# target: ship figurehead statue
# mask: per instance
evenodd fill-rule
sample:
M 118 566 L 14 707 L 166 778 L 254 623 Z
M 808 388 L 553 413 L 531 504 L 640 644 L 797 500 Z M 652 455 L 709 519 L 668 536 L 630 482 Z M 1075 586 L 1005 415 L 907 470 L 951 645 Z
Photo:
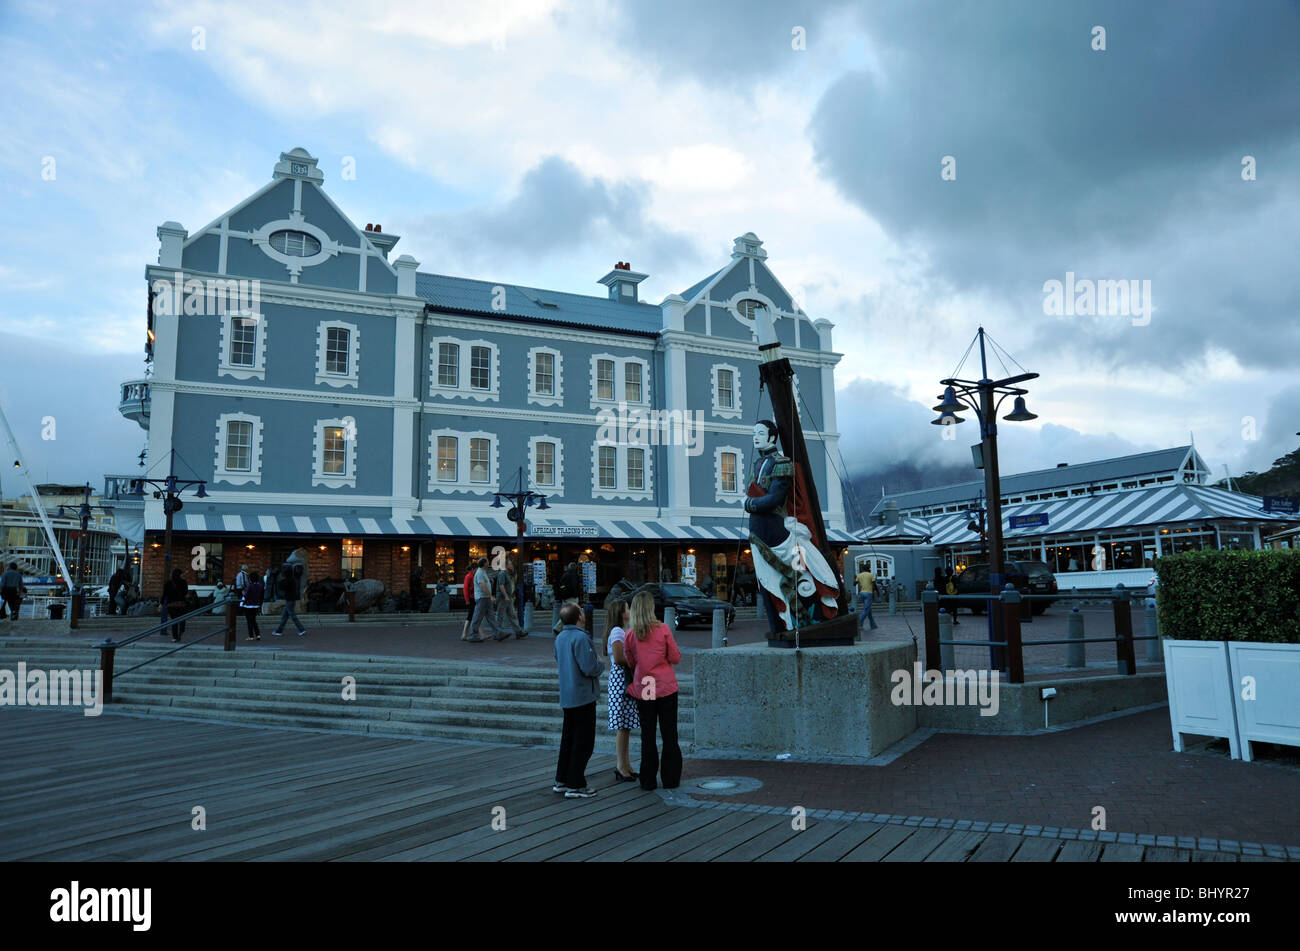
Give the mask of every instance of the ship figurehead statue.
M 806 476 L 791 459 L 778 451 L 778 427 L 771 420 L 762 420 L 754 426 L 753 441 L 755 452 L 744 509 L 749 515 L 749 534 L 755 570 L 771 632 L 791 631 L 835 618 L 839 613 L 837 577 L 821 551 L 822 539 L 814 540 L 814 526 L 797 516 L 801 501 L 807 507 Z

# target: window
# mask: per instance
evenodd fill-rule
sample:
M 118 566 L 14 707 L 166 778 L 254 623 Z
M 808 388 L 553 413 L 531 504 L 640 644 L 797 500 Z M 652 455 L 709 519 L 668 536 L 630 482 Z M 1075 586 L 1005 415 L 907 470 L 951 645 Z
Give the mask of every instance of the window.
M 471 341 L 448 338 L 437 338 L 431 342 L 430 358 L 432 365 L 429 384 L 430 395 L 435 397 L 464 398 L 480 401 L 499 401 L 499 374 L 498 369 L 499 353 L 497 344 L 484 340 Z
M 267 329 L 267 318 L 263 315 L 241 316 L 228 312 L 221 315 L 220 336 L 218 362 L 218 375 L 230 376 L 240 380 L 264 379 Z
M 547 347 L 533 347 L 528 352 L 528 403 L 553 406 L 563 404 L 562 357 L 558 350 Z
M 301 231 L 282 230 L 271 233 L 269 241 L 273 249 L 287 256 L 298 257 L 311 257 L 319 254 L 321 247 L 320 242 L 313 236 Z
M 715 449 L 715 501 L 733 504 L 745 497 L 742 473 L 744 454 L 742 450 L 733 446 L 722 446 Z
M 440 428 L 429 433 L 428 454 L 428 491 L 446 493 L 467 492 L 480 495 L 490 494 L 497 483 L 498 457 L 497 436 L 487 432 L 464 432 Z M 467 465 L 460 465 L 462 459 L 467 460 Z
M 443 387 L 459 387 L 459 345 L 452 343 L 440 343 L 438 349 L 438 386 Z
M 232 323 L 232 332 L 230 350 L 230 363 L 235 366 L 244 367 L 254 367 L 256 358 L 256 321 L 252 319 L 235 317 Z
M 471 438 L 470 443 L 470 481 L 477 483 L 488 483 L 490 474 L 490 440 L 483 438 Z
M 318 324 L 317 334 L 317 357 L 315 382 L 337 387 L 358 386 L 359 354 L 359 332 L 356 325 L 340 321 L 329 321 Z
M 529 438 L 528 447 L 528 469 L 529 487 L 552 498 L 563 493 L 564 482 L 563 445 L 559 438 L 549 435 L 536 435 Z M 596 451 L 593 444 L 593 466 Z M 593 473 L 593 491 L 595 477 Z
M 437 440 L 437 477 L 439 481 L 448 482 L 455 482 L 457 478 L 458 465 L 457 461 L 458 441 L 455 437 L 439 436 Z
M 597 399 L 613 401 L 614 397 L 614 360 L 602 359 L 597 361 Z
M 214 461 L 214 482 L 224 482 L 234 485 L 261 484 L 262 440 L 262 422 L 259 417 L 242 413 L 222 414 L 217 418 Z
M 758 310 L 766 309 L 766 305 L 761 301 L 753 299 L 743 299 L 737 303 L 736 308 L 746 320 L 753 320 Z
M 544 486 L 553 486 L 555 482 L 555 444 L 550 442 L 539 442 L 536 447 L 535 472 L 535 483 Z
M 324 456 L 323 473 L 330 475 L 340 475 L 345 472 L 346 462 L 346 450 L 343 427 L 329 426 L 324 428 Z
M 489 348 L 481 346 L 471 347 L 471 359 L 470 384 L 473 389 L 485 390 L 490 388 L 490 378 L 491 352 Z
M 232 472 L 250 472 L 252 468 L 252 438 L 253 424 L 245 420 L 229 420 L 227 424 L 226 449 L 226 470 Z
M 599 473 L 598 484 L 600 488 L 613 489 L 617 487 L 616 481 L 617 469 L 617 448 L 612 446 L 598 447 L 599 459 L 598 465 Z
M 740 372 L 736 366 L 725 364 L 714 364 L 711 369 L 712 393 L 712 410 L 714 415 L 738 420 L 741 416 L 741 403 L 739 386 Z
M 315 429 L 313 486 L 322 485 L 328 488 L 356 488 L 357 423 L 351 416 L 337 419 L 318 420 Z
M 549 396 L 554 394 L 554 355 L 546 352 L 539 352 L 536 357 L 534 380 L 534 392 L 539 395 Z
M 639 448 L 629 448 L 627 454 L 627 472 L 628 476 L 627 483 L 629 490 L 639 491 L 644 489 L 644 450 Z
M 642 403 L 642 368 L 641 364 L 628 362 L 625 366 L 625 398 L 628 403 Z
M 342 544 L 341 571 L 347 581 L 355 581 L 362 577 L 363 567 L 363 542 L 359 540 L 344 538 Z

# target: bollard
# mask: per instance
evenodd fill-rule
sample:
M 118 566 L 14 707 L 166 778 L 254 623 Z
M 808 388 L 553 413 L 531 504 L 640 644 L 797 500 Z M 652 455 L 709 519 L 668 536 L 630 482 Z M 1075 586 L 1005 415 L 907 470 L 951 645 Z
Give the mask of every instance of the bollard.
M 941 660 L 941 669 L 947 671 L 955 670 L 954 653 L 954 647 L 950 642 L 953 637 L 952 616 L 944 609 L 940 609 L 938 616 L 939 652 Z
M 561 605 L 558 600 L 552 602 L 552 621 L 551 628 L 553 633 L 558 631 L 560 628 L 559 614 Z
M 79 621 L 82 615 L 84 600 L 84 596 L 79 589 L 71 595 L 69 610 L 69 626 L 70 630 L 75 630 L 79 628 Z
M 675 634 L 677 630 L 676 615 L 675 608 L 670 605 L 666 605 L 664 611 L 664 623 L 668 625 L 669 629 Z
M 348 590 L 346 594 L 348 618 L 349 623 L 355 623 L 355 590 Z
M 1005 657 L 1008 681 L 1013 684 L 1024 684 L 1023 647 L 1021 632 L 1021 593 L 1010 585 L 1007 585 L 1002 595 L 1003 627 L 1003 636 L 1006 642 Z
M 713 610 L 712 627 L 712 648 L 719 649 L 725 646 L 726 623 L 725 622 L 725 608 L 718 606 Z
M 897 583 L 891 583 L 889 593 L 889 609 L 888 613 L 892 616 L 897 614 L 898 591 L 897 593 L 898 586 Z
M 1133 675 L 1137 672 L 1134 651 L 1131 606 L 1127 593 L 1122 584 L 1118 584 L 1112 593 L 1116 644 L 1117 674 Z
M 932 669 L 941 656 L 938 620 L 939 613 L 938 604 L 938 593 L 934 590 L 933 583 L 927 583 L 926 587 L 921 596 L 926 650 L 926 669 Z
M 113 699 L 113 676 L 116 646 L 110 637 L 98 645 L 101 652 L 101 660 L 102 682 L 101 694 L 105 704 L 111 703 Z
M 1076 606 L 1067 617 L 1067 623 L 1068 653 L 1067 666 L 1074 668 L 1083 668 L 1085 664 L 1084 617 Z
M 584 629 L 588 632 L 588 636 L 595 642 L 597 635 L 594 625 L 594 615 L 595 611 L 594 606 L 589 600 L 583 607 Z
M 224 650 L 228 652 L 236 650 L 236 604 L 234 598 L 229 598 L 225 604 L 225 620 L 226 628 L 224 634 Z
M 523 617 L 523 630 L 527 633 L 533 633 L 532 629 L 534 620 L 534 605 L 532 601 L 525 602 Z
M 1147 599 L 1145 610 L 1145 634 L 1152 639 L 1146 641 L 1147 647 L 1146 660 L 1151 661 L 1160 661 L 1162 657 L 1161 643 L 1159 637 L 1159 630 L 1157 608 L 1154 599 Z

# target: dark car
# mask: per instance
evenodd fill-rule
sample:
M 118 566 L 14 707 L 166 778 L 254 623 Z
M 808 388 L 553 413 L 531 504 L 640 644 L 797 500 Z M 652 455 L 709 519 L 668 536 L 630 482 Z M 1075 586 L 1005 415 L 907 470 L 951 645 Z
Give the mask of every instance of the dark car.
M 735 608 L 727 602 L 705 596 L 697 587 L 683 583 L 665 582 L 643 584 L 635 592 L 649 591 L 654 597 L 656 614 L 663 619 L 665 606 L 674 606 L 678 628 L 694 624 L 711 626 L 715 607 L 725 608 L 725 623 L 729 628 L 734 620 Z
M 1046 563 L 1039 561 L 1009 561 L 1004 564 L 1004 583 L 1011 583 L 1023 595 L 1028 594 L 1041 595 L 1058 593 L 1058 587 L 1054 575 Z M 989 564 L 972 565 L 958 577 L 956 584 L 958 594 L 984 594 L 990 591 Z M 1036 600 L 1030 603 L 1033 615 L 1041 615 L 1054 601 Z M 970 604 L 972 612 L 977 615 L 984 613 L 985 605 L 981 603 Z

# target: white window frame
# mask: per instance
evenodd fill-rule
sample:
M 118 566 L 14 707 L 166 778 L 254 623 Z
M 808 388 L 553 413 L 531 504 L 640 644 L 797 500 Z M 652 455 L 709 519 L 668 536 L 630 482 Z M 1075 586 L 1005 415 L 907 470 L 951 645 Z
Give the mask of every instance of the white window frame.
M 717 446 L 715 450 L 715 502 L 733 503 L 743 500 L 746 496 L 748 487 L 746 483 L 747 474 L 745 470 L 746 458 L 744 451 L 737 447 L 731 446 Z M 736 455 L 736 479 L 737 487 L 735 492 L 728 492 L 724 490 L 722 479 L 721 458 L 724 453 L 730 453 Z
M 624 445 L 611 440 L 598 440 L 593 443 L 591 465 L 592 497 L 607 500 L 624 499 L 636 501 L 652 501 L 653 495 L 654 443 Z M 628 449 L 640 449 L 644 454 L 644 488 L 631 490 L 628 483 Z M 615 452 L 615 486 L 602 488 L 599 477 L 599 457 L 601 448 L 613 448 Z
M 619 356 L 608 353 L 596 353 L 590 357 L 590 408 L 607 407 L 611 408 L 623 405 L 647 408 L 652 407 L 652 391 L 649 360 L 637 357 Z M 597 362 L 602 359 L 614 361 L 614 399 L 610 400 L 598 398 L 597 383 Z M 625 399 L 626 391 L 626 366 L 629 362 L 641 365 L 642 398 L 641 402 L 630 402 Z
M 721 418 L 738 419 L 742 417 L 741 404 L 740 372 L 737 366 L 728 364 L 714 364 L 711 369 L 712 414 Z M 729 371 L 732 375 L 732 388 L 733 406 L 729 408 L 720 406 L 719 372 L 723 370 Z
M 356 488 L 356 462 L 358 437 L 355 417 L 320 419 L 315 422 L 313 448 L 313 468 L 312 483 L 313 487 L 320 485 L 330 488 Z M 345 469 L 344 474 L 324 473 L 324 432 L 327 427 L 341 427 L 344 431 L 345 459 Z
M 469 493 L 479 495 L 493 495 L 499 483 L 499 438 L 496 434 L 484 431 L 462 431 L 443 428 L 430 431 L 428 438 L 427 449 L 428 461 L 428 488 L 429 492 L 454 493 Z M 457 472 L 455 481 L 440 481 L 437 477 L 437 447 L 439 437 L 457 438 Z M 470 482 L 470 448 L 472 439 L 485 439 L 489 441 L 489 476 L 487 482 Z
M 224 482 L 232 485 L 261 484 L 262 449 L 262 422 L 260 417 L 244 413 L 226 413 L 218 416 L 216 423 L 216 445 L 213 482 Z M 236 421 L 252 423 L 250 459 L 251 469 L 247 471 L 230 470 L 226 469 L 228 423 Z
M 228 312 L 221 315 L 218 375 L 230 376 L 240 380 L 256 379 L 265 381 L 265 362 L 267 338 L 267 320 L 264 314 L 243 315 Z M 255 324 L 254 364 L 250 366 L 236 365 L 231 362 L 231 349 L 233 341 L 233 323 L 235 319 L 251 320 Z
M 563 442 L 560 437 L 549 435 L 537 435 L 529 437 L 528 448 L 528 468 L 527 472 L 528 486 L 532 490 L 550 497 L 561 496 L 564 491 Z M 536 482 L 537 445 L 543 442 L 555 443 L 555 485 L 543 485 Z
M 532 404 L 547 406 L 563 405 L 562 353 L 558 350 L 550 347 L 533 347 L 528 352 L 528 392 L 527 401 Z M 535 391 L 536 377 L 536 356 L 541 353 L 551 354 L 553 361 L 554 368 L 553 383 L 554 394 L 542 394 Z
M 336 387 L 358 387 L 359 373 L 359 328 L 354 324 L 337 320 L 318 323 L 317 342 L 317 360 L 315 382 L 319 384 L 326 384 Z M 341 329 L 349 332 L 348 355 L 348 374 L 330 373 L 327 369 L 327 349 L 329 329 Z
M 465 339 L 446 336 L 432 338 L 428 358 L 430 363 L 429 392 L 430 397 L 461 398 L 485 402 L 500 402 L 500 350 L 496 343 L 483 339 Z M 458 387 L 441 386 L 438 381 L 439 357 L 439 345 L 444 343 L 455 344 L 459 347 L 458 360 Z M 471 356 L 473 347 L 487 347 L 490 351 L 490 386 L 487 390 L 474 388 L 470 385 Z

